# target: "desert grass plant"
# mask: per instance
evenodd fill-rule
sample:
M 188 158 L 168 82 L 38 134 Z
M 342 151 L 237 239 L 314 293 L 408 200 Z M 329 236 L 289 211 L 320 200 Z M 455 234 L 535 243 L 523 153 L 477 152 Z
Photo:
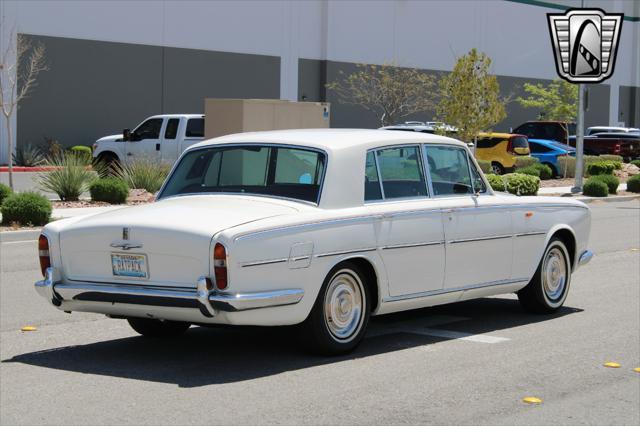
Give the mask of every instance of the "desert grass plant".
M 120 178 L 126 182 L 131 189 L 143 189 L 152 194 L 156 193 L 160 189 L 171 169 L 171 165 L 149 159 L 138 159 L 124 164 L 120 164 L 113 166 L 115 176 Z
M 50 171 L 40 173 L 36 179 L 40 189 L 57 194 L 62 201 L 77 201 L 82 194 L 88 190 L 90 184 L 97 176 L 87 165 L 84 157 L 70 152 L 63 152 L 49 158 L 46 164 L 55 168 Z
M 22 167 L 35 167 L 41 165 L 45 162 L 45 158 L 41 150 L 38 148 L 29 144 L 27 144 L 17 148 L 15 153 L 13 155 L 13 159 L 14 165 Z

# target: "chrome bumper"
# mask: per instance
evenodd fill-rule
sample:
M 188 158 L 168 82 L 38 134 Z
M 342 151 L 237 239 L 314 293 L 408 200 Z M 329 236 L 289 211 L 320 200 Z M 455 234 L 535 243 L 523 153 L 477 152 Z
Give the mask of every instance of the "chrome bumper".
M 198 280 L 196 289 L 165 288 L 153 287 L 143 285 L 121 284 L 79 283 L 70 284 L 57 282 L 56 270 L 48 267 L 45 279 L 35 283 L 35 289 L 43 297 L 56 306 L 60 306 L 65 301 L 82 301 L 156 306 L 199 309 L 204 316 L 210 318 L 216 315 L 218 311 L 232 312 L 296 304 L 303 298 L 305 292 L 301 289 L 290 289 L 260 292 L 242 293 L 230 293 L 207 290 L 207 283 L 204 277 Z
M 586 250 L 580 255 L 579 260 L 579 264 L 580 266 L 585 265 L 590 262 L 594 255 L 590 250 Z

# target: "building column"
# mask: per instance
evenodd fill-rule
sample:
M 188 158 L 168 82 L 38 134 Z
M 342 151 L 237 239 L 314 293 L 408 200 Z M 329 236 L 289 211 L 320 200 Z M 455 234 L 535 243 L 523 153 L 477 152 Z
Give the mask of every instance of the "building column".
M 286 1 L 282 3 L 283 19 L 283 34 L 280 61 L 280 99 L 294 101 L 298 101 L 298 38 L 300 34 L 299 27 L 299 11 L 297 2 L 291 1 Z
M 609 107 L 609 126 L 618 126 L 619 120 L 619 84 L 611 82 L 610 86 Z

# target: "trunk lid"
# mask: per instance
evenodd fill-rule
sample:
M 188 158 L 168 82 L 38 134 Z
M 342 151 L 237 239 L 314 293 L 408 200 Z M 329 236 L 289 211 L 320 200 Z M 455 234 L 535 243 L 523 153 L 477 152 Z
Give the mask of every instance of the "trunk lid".
M 77 281 L 130 283 L 177 287 L 195 287 L 199 276 L 210 274 L 211 239 L 215 234 L 228 228 L 270 217 L 294 213 L 298 210 L 293 203 L 262 200 L 252 197 L 221 195 L 202 195 L 171 198 L 147 205 L 125 208 L 92 216 L 79 220 L 63 230 L 60 235 L 60 248 L 64 272 L 67 279 Z M 121 277 L 113 274 L 122 272 L 123 259 L 128 262 L 126 268 L 131 269 L 131 261 L 137 264 L 136 268 L 144 269 L 147 277 L 136 277 L 137 272 Z

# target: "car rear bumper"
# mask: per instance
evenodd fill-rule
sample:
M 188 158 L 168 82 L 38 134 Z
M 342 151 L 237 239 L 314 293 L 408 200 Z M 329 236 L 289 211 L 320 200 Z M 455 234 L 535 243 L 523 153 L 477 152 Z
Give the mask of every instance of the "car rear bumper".
M 64 309 L 64 305 L 75 304 L 84 302 L 104 304 L 101 308 L 94 310 L 102 313 L 109 310 L 104 307 L 113 307 L 110 311 L 117 314 L 119 305 L 136 305 L 144 308 L 140 312 L 154 308 L 162 308 L 165 312 L 167 308 L 183 308 L 199 311 L 199 315 L 203 321 L 213 318 L 221 312 L 234 312 L 298 304 L 304 295 L 304 291 L 300 289 L 287 289 L 259 292 L 237 293 L 221 292 L 207 289 L 207 282 L 204 277 L 200 278 L 195 289 L 170 288 L 164 288 L 141 285 L 106 283 L 89 283 L 85 282 L 63 283 L 57 280 L 55 268 L 47 268 L 45 279 L 35 283 L 35 289 L 43 297 L 57 307 Z M 92 309 L 82 309 L 88 311 Z

